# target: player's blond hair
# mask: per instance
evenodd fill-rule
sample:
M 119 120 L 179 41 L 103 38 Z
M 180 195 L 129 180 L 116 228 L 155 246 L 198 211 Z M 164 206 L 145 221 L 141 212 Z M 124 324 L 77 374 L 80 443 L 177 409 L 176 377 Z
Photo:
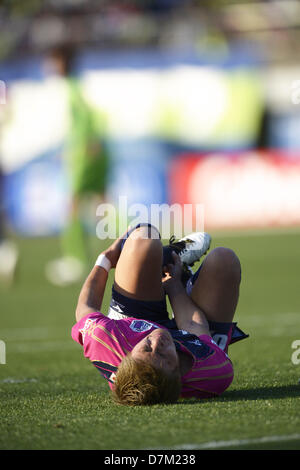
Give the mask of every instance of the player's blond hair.
M 112 392 L 113 398 L 116 403 L 130 406 L 145 405 L 150 405 L 158 403 L 175 403 L 179 398 L 181 390 L 181 381 L 178 367 L 173 373 L 168 373 L 161 369 L 155 368 L 149 362 L 133 359 L 129 353 L 123 359 L 117 370 L 114 386 L 114 390 Z

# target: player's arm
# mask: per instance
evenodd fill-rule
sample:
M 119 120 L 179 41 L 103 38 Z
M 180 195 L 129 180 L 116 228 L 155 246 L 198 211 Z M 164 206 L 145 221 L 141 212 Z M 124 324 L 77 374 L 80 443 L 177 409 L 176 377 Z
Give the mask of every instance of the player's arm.
M 173 254 L 174 260 L 174 265 L 169 265 L 165 270 L 166 275 L 163 279 L 163 283 L 165 291 L 168 295 L 178 329 L 186 330 L 187 331 L 198 336 L 205 334 L 210 336 L 209 327 L 205 314 L 201 310 L 187 294 L 185 289 L 181 282 L 181 261 L 178 255 Z
M 102 303 L 106 285 L 108 276 L 108 272 L 102 267 L 98 266 L 94 266 L 84 283 L 81 290 L 78 301 L 75 314 L 77 323 L 81 318 L 87 315 L 96 311 L 100 311 Z
M 75 314 L 77 323 L 82 318 L 88 314 L 96 311 L 100 311 L 104 295 L 106 285 L 108 277 L 107 262 L 104 264 L 106 268 L 96 265 L 93 268 L 84 283 L 79 296 Z M 119 237 L 109 248 L 102 253 L 107 258 L 110 268 L 115 268 L 121 252 L 121 244 L 124 237 Z

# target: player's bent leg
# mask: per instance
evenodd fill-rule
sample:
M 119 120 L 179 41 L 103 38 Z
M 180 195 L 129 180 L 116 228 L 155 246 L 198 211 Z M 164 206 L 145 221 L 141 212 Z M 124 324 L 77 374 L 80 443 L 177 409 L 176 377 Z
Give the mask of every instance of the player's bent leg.
M 115 271 L 114 287 L 116 291 L 128 297 L 139 300 L 152 301 L 159 301 L 165 298 L 161 280 L 162 278 L 162 255 L 163 257 L 162 245 L 157 228 L 150 226 L 140 226 L 131 232 L 124 245 Z
M 215 322 L 232 322 L 236 309 L 239 297 L 239 290 L 241 279 L 241 267 L 239 259 L 235 253 L 230 249 L 222 247 L 217 247 L 205 258 L 198 276 L 193 286 L 190 294 L 192 299 L 201 309 L 205 313 L 207 320 Z

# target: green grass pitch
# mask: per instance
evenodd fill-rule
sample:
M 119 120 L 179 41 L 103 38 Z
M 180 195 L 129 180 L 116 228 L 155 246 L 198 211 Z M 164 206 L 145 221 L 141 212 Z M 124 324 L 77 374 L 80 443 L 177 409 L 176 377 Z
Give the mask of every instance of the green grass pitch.
M 80 346 L 73 342 L 70 335 L 71 328 L 75 321 L 74 312 L 81 284 L 61 289 L 49 285 L 44 276 L 45 263 L 58 255 L 58 241 L 54 239 L 18 239 L 21 256 L 16 284 L 11 287 L 0 287 L 0 339 L 6 344 L 6 363 L 0 365 L 0 449 L 210 449 L 300 449 L 300 364 L 292 363 L 293 342 L 300 339 L 300 234 L 292 230 L 286 233 L 274 232 L 239 236 L 219 235 L 213 238 L 212 246 L 228 246 L 236 251 L 242 263 L 242 281 L 240 298 L 236 318 L 241 328 L 250 334 L 250 338 L 229 347 L 235 370 L 235 377 L 231 386 L 221 397 L 211 400 L 183 400 L 175 405 L 127 408 L 113 404 L 110 398 L 107 383 L 83 355 Z M 91 240 L 92 260 L 103 247 L 100 241 Z M 108 287 L 104 302 L 104 314 L 110 301 Z M 113 281 L 110 273 L 109 284 Z

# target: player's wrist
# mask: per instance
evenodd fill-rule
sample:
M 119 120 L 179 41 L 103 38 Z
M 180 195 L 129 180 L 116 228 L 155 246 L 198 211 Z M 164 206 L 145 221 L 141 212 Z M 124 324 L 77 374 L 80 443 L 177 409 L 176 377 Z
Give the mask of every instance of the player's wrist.
M 101 267 L 107 271 L 109 274 L 109 272 L 112 267 L 112 262 L 110 259 L 108 254 L 104 252 L 98 256 L 98 257 L 95 263 L 95 266 Z
M 170 278 L 163 284 L 165 291 L 168 295 L 170 297 L 175 294 L 179 292 L 183 287 L 180 279 L 174 278 Z

